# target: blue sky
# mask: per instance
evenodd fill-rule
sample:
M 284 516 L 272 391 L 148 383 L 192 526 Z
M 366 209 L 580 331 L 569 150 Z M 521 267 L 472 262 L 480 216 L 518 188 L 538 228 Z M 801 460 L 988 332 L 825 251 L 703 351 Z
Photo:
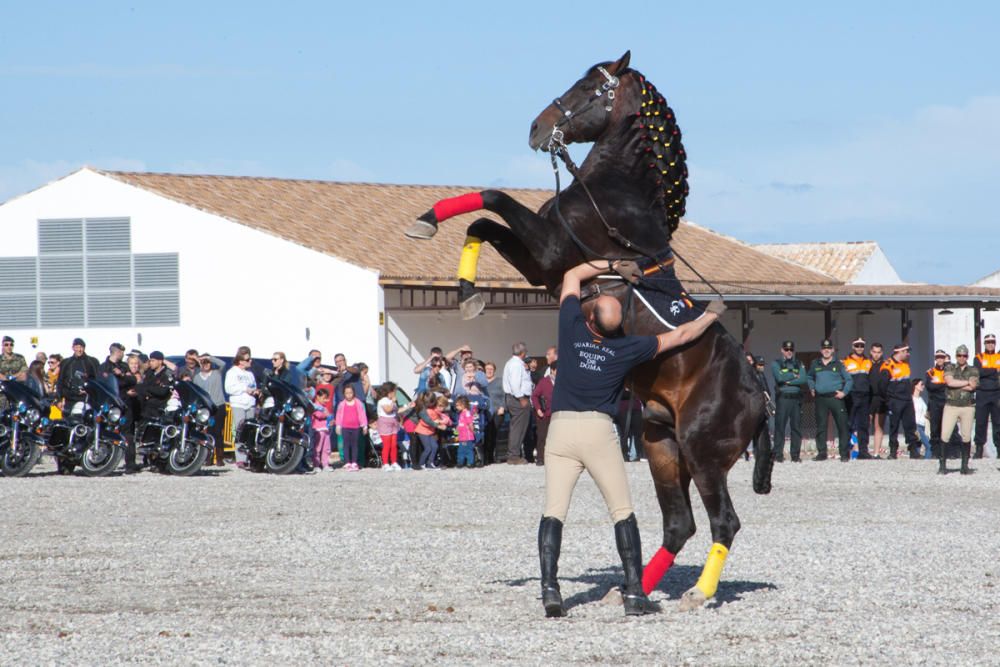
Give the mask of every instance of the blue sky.
M 1000 254 L 982 240 L 996 238 L 994 196 L 1000 165 L 1000 4 L 983 2 L 697 3 L 343 3 L 33 3 L 5 3 L 0 19 L 0 202 L 89 163 L 104 168 L 406 183 L 552 187 L 547 158 L 526 147 L 530 120 L 592 64 L 632 51 L 632 63 L 667 96 L 683 128 L 691 173 L 688 219 L 750 242 L 878 240 L 904 279 L 962 285 L 1000 269 Z

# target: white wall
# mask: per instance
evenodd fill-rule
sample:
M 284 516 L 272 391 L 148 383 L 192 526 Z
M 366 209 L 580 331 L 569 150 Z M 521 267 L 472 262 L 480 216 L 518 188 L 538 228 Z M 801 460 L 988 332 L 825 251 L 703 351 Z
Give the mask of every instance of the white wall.
M 457 309 L 451 310 L 429 311 L 389 311 L 388 316 L 388 374 L 383 380 L 392 380 L 410 393 L 416 385 L 418 377 L 412 373 L 413 367 L 427 356 L 431 347 L 438 346 L 446 353 L 465 344 L 471 345 L 476 358 L 497 363 L 500 369 L 511 355 L 511 347 L 514 342 L 523 341 L 527 344 L 529 356 L 543 356 L 547 348 L 557 342 L 557 310 L 499 312 L 489 309 L 482 315 L 470 321 L 462 320 Z
M 974 309 L 951 308 L 952 314 L 948 315 L 941 315 L 939 310 L 934 311 L 934 326 L 936 347 L 943 349 L 954 356 L 955 350 L 958 345 L 963 344 L 969 348 L 971 354 L 975 354 L 974 325 Z M 1000 311 L 981 311 L 981 319 L 983 320 L 982 335 L 990 333 L 1000 336 Z
M 264 357 L 280 349 L 291 359 L 303 358 L 311 348 L 319 348 L 330 363 L 335 352 L 344 352 L 350 362 L 365 361 L 376 379 L 380 374 L 379 290 L 377 274 L 254 229 L 192 208 L 86 169 L 0 206 L 0 232 L 4 241 L 0 251 L 3 256 L 37 256 L 37 219 L 55 218 L 128 217 L 132 222 L 132 253 L 179 252 L 180 326 L 74 330 L 47 329 L 3 331 L 16 339 L 16 350 L 29 357 L 31 336 L 38 336 L 38 351 L 68 353 L 74 336 L 86 338 L 90 355 L 103 359 L 111 341 L 148 352 L 158 348 L 166 354 L 181 354 L 190 347 L 231 356 L 239 345 L 250 345 L 255 356 Z

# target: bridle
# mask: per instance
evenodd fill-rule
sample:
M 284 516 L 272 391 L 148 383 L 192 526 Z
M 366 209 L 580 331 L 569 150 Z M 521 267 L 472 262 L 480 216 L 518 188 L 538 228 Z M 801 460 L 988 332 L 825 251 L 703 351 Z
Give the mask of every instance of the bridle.
M 553 104 L 564 116 L 555 123 L 546 149 L 551 152 L 553 148 L 567 148 L 563 141 L 563 133 L 559 128 L 567 124 L 572 125 L 573 118 L 585 112 L 599 100 L 603 97 L 606 98 L 605 111 L 611 113 L 615 97 L 615 92 L 620 84 L 619 78 L 610 74 L 604 67 L 598 66 L 597 69 L 606 80 L 595 89 L 586 101 L 576 110 L 568 109 L 564 106 L 560 98 L 554 98 Z

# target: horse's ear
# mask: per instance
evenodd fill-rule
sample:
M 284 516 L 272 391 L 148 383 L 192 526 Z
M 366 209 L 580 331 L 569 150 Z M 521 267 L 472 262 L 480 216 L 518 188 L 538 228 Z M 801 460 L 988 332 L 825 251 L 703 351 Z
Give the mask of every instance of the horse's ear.
M 628 68 L 630 60 L 630 50 L 624 53 L 615 63 L 613 63 L 609 69 L 612 73 L 616 75 Z

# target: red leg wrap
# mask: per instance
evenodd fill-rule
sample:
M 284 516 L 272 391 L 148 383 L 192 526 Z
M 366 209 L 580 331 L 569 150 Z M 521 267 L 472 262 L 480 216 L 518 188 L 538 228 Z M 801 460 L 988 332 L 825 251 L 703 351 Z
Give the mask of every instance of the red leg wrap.
M 674 562 L 676 555 L 668 551 L 664 547 L 660 547 L 643 571 L 642 582 L 644 593 L 648 595 L 658 584 Z
M 483 209 L 483 200 L 481 194 L 477 192 L 465 194 L 460 196 L 441 200 L 434 205 L 433 210 L 437 221 L 440 222 L 457 215 Z

